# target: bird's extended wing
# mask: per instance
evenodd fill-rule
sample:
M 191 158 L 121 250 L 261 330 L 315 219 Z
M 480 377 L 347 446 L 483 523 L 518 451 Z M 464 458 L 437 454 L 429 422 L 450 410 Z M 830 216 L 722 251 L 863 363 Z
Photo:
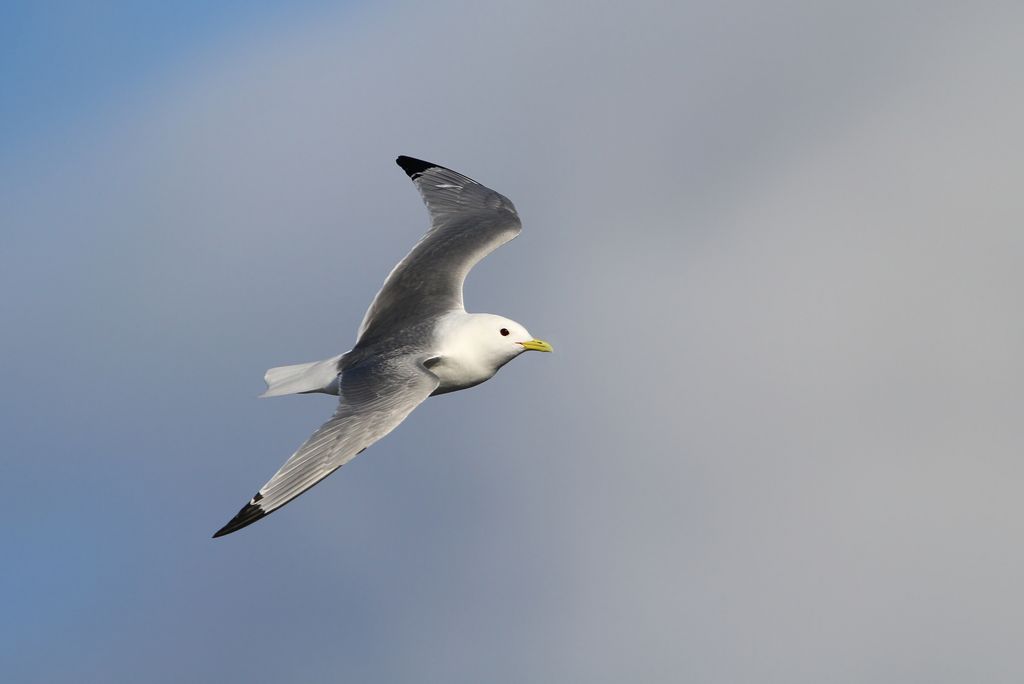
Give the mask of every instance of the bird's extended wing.
M 522 227 L 512 202 L 500 194 L 457 172 L 425 161 L 399 156 L 396 161 L 413 181 L 421 195 L 430 215 L 430 228 L 412 250 L 392 271 L 367 311 L 359 330 L 360 343 L 385 337 L 413 321 L 463 308 L 463 283 L 471 268 L 493 250 L 517 236 Z
M 304 492 L 349 461 L 363 450 L 387 434 L 405 419 L 407 415 L 436 389 L 439 379 L 422 366 L 419 358 L 411 356 L 398 356 L 374 361 L 346 369 L 342 375 L 339 388 L 340 404 L 334 416 L 317 430 L 285 463 L 279 470 L 227 524 L 212 536 L 219 537 L 245 527 L 284 505 Z

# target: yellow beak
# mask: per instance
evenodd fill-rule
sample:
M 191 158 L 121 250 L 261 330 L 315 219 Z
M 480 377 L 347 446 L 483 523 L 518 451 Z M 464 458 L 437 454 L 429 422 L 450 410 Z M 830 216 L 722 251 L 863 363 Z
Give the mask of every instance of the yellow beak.
M 547 342 L 538 339 L 535 339 L 524 342 L 518 342 L 527 350 L 532 350 L 544 352 L 552 352 L 553 350 L 552 346 Z

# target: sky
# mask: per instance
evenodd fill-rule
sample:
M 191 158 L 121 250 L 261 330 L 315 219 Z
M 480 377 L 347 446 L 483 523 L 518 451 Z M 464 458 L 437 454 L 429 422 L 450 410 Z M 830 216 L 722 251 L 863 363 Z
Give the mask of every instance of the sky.
M 0 432 L 3 436 L 1 678 L 14 682 L 404 682 L 1021 682 L 1019 636 L 1024 628 L 1023 467 L 1024 226 L 1024 68 L 1020 6 L 1013 3 L 876 2 L 438 3 L 37 3 L 0 8 Z M 328 358 L 349 348 L 366 307 L 390 269 L 426 228 L 426 212 L 394 156 L 427 158 L 476 178 L 515 201 L 525 230 L 473 270 L 466 284 L 467 309 L 507 315 L 555 346 L 555 354 L 524 355 L 480 387 L 428 400 L 391 434 L 302 498 L 242 532 L 209 539 L 334 408 L 331 396 L 257 399 L 266 367 Z

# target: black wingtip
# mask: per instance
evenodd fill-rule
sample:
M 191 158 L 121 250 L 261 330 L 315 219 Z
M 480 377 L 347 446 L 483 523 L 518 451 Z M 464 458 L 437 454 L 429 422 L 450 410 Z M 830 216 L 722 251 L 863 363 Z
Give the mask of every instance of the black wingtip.
M 212 538 L 217 538 L 229 534 L 245 527 L 259 520 L 268 514 L 256 503 L 263 497 L 258 492 L 254 499 L 248 503 L 225 525 L 215 533 L 213 534 Z
M 443 168 L 436 164 L 429 162 L 409 157 L 403 155 L 396 158 L 396 162 L 410 178 L 414 180 L 421 174 L 431 168 Z

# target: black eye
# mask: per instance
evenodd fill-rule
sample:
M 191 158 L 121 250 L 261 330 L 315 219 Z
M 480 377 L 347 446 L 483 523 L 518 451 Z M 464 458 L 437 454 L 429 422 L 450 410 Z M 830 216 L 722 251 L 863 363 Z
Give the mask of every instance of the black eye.
M 508 329 L 504 328 L 503 328 L 499 331 L 502 336 L 508 336 L 510 333 Z

